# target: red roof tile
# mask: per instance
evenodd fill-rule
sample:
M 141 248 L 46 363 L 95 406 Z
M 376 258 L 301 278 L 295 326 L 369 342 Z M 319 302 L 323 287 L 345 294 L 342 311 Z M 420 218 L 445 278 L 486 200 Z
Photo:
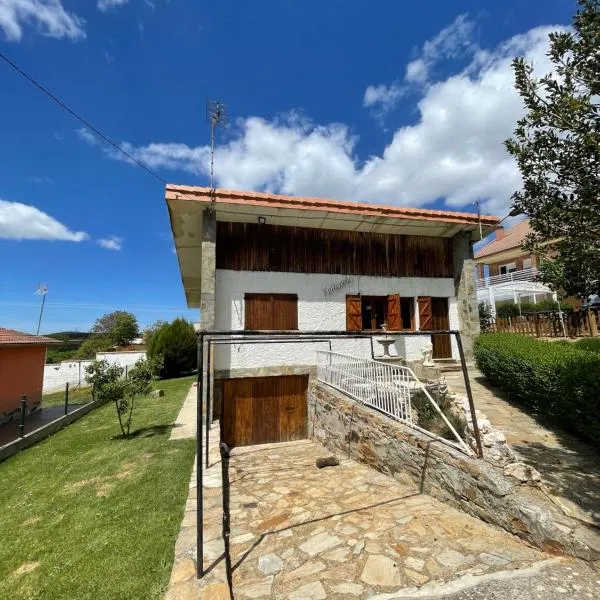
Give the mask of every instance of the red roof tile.
M 475 253 L 475 258 L 477 259 L 494 254 L 520 247 L 522 244 L 526 236 L 532 231 L 529 224 L 529 220 L 525 220 L 507 230 L 503 238 L 494 240 Z
M 0 346 L 23 346 L 40 345 L 47 346 L 60 343 L 60 341 L 49 337 L 42 336 L 38 336 L 0 327 Z
M 428 221 L 446 221 L 465 224 L 478 225 L 479 221 L 477 214 L 451 211 L 417 208 L 419 209 L 373 203 L 355 202 L 332 200 L 310 197 L 290 196 L 268 193 L 250 192 L 217 188 L 214 193 L 217 203 L 245 205 L 306 210 L 311 210 L 405 219 L 416 219 Z M 166 199 L 187 199 L 210 200 L 212 189 L 205 187 L 168 184 L 166 190 Z M 496 227 L 500 221 L 499 217 L 481 215 L 481 224 L 486 227 Z

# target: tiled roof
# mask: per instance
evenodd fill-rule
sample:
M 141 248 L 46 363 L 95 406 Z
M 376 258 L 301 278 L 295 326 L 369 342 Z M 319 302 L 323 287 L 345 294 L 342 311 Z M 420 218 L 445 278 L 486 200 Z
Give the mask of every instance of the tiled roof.
M 526 236 L 532 231 L 528 220 L 524 220 L 508 230 L 503 238 L 496 240 L 494 240 L 475 253 L 475 258 L 477 259 L 494 254 L 517 248 L 521 246 Z
M 289 196 L 277 194 L 241 191 L 217 188 L 214 193 L 217 202 L 221 203 L 232 204 L 320 211 L 356 214 L 367 216 L 375 216 L 404 219 L 414 219 L 436 221 L 449 221 L 459 223 L 479 225 L 478 214 L 451 211 L 409 208 L 384 204 L 331 200 L 311 197 Z M 166 190 L 166 199 L 192 199 L 196 196 L 201 197 L 210 197 L 212 190 L 207 187 L 175 185 L 169 184 Z M 500 219 L 494 216 L 481 216 L 481 225 L 496 227 Z
M 49 337 L 42 336 L 38 336 L 0 327 L 0 346 L 22 346 L 41 345 L 46 346 L 60 343 L 60 341 Z

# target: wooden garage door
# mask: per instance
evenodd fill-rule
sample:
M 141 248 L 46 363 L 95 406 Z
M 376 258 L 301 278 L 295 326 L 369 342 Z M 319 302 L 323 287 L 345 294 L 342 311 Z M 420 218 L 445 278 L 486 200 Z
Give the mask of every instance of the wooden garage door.
M 307 438 L 307 397 L 308 375 L 227 379 L 223 381 L 223 439 L 230 447 L 288 441 Z

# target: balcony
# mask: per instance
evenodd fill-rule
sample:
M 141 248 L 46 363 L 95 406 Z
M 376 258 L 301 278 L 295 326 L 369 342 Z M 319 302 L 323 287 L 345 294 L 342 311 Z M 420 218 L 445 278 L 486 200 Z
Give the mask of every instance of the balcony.
M 538 268 L 531 268 L 509 273 L 477 279 L 477 296 L 479 302 L 483 302 L 492 306 L 495 314 L 495 301 L 511 300 L 518 304 L 522 296 L 530 297 L 535 304 L 538 295 L 551 294 L 554 298 L 554 293 L 552 289 L 537 280 L 538 276 Z

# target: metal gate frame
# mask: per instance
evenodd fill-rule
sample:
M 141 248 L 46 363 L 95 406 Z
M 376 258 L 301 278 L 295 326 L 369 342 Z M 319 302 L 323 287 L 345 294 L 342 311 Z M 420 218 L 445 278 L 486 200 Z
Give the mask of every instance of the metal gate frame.
M 331 349 L 331 339 L 370 339 L 371 354 L 373 358 L 373 337 L 381 335 L 378 331 L 354 333 L 343 330 L 320 331 L 258 330 L 202 330 L 197 333 L 197 401 L 196 467 L 197 504 L 196 515 L 197 544 L 196 573 L 198 580 L 204 576 L 203 560 L 204 556 L 203 549 L 204 540 L 203 523 L 203 493 L 202 480 L 203 476 L 202 409 L 206 400 L 205 433 L 206 437 L 205 452 L 206 465 L 208 468 L 210 429 L 212 417 L 210 357 L 212 348 L 217 345 L 228 345 L 252 343 L 319 343 L 328 342 Z M 477 448 L 477 457 L 483 458 L 483 450 L 461 337 L 459 330 L 432 330 L 426 331 L 402 331 L 394 332 L 394 336 L 452 335 L 456 339 L 469 405 Z M 204 376 L 205 364 L 207 376 L 206 395 L 204 389 Z M 221 424 L 220 433 L 220 445 L 223 444 L 223 428 Z M 205 361 L 205 344 L 207 349 Z

